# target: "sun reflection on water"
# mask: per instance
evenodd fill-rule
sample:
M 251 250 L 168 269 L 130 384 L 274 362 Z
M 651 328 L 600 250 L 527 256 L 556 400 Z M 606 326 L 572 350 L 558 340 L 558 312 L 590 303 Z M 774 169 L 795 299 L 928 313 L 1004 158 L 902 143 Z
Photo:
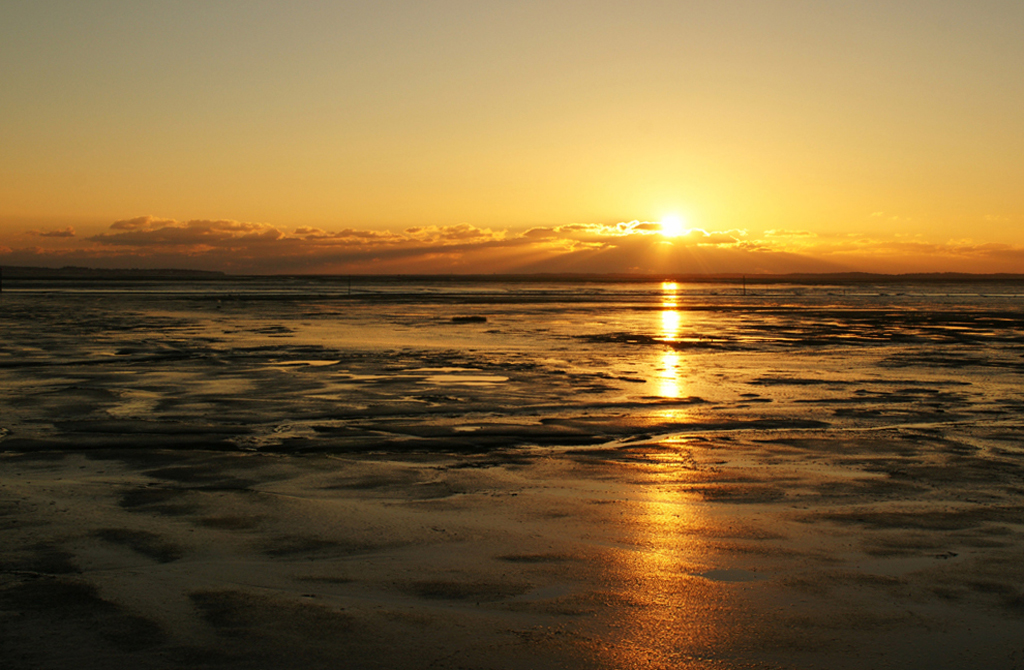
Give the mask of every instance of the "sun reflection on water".
M 679 287 L 678 283 L 670 281 L 666 281 L 661 283 L 663 305 L 670 301 L 674 307 Z
M 697 496 L 688 490 L 703 477 L 694 460 L 693 448 L 686 440 L 669 438 L 656 444 L 637 446 L 637 452 L 643 452 L 643 465 L 634 466 L 631 476 L 634 488 L 638 482 L 643 486 L 630 492 L 635 501 L 631 508 L 628 536 L 615 567 L 624 598 L 631 605 L 616 626 L 612 644 L 606 646 L 603 660 L 610 667 L 659 669 L 733 667 L 716 664 L 708 659 L 730 646 L 733 633 L 730 619 L 735 613 L 735 600 L 729 588 L 698 576 L 717 561 L 715 549 L 707 542 L 707 536 L 717 534 L 716 522 L 706 514 Z
M 614 643 L 606 646 L 603 660 L 609 667 L 662 669 L 720 667 L 711 657 L 730 644 L 730 618 L 734 613 L 734 601 L 728 589 L 699 575 L 715 562 L 714 549 L 706 539 L 720 533 L 692 488 L 706 477 L 695 457 L 702 442 L 664 434 L 632 449 L 637 460 L 630 470 L 630 510 L 623 545 L 629 548 L 619 553 L 616 577 L 623 586 L 622 594 L 631 607 L 615 627 Z M 656 404 L 652 422 L 667 432 L 692 417 L 689 403 L 670 401 L 689 397 L 690 360 L 683 346 L 688 337 L 684 330 L 688 313 L 679 306 L 679 286 L 674 282 L 661 283 L 660 310 L 652 325 L 661 344 L 650 359 L 657 396 L 666 402 Z
M 673 342 L 677 340 L 680 330 L 680 326 L 681 318 L 678 310 L 666 308 L 661 313 L 661 323 L 662 327 L 661 337 L 664 341 Z
M 678 352 L 668 349 L 662 353 L 660 363 L 658 395 L 664 398 L 682 398 L 681 357 Z
M 679 352 L 669 346 L 661 354 L 658 364 L 658 396 L 665 398 L 678 398 L 683 397 L 683 358 Z M 659 339 L 667 343 L 674 343 L 679 341 L 682 324 L 682 314 L 678 308 L 678 285 L 674 282 L 663 282 L 661 286 L 662 292 L 660 319 L 661 326 L 659 335 Z M 669 410 L 673 415 L 676 410 Z

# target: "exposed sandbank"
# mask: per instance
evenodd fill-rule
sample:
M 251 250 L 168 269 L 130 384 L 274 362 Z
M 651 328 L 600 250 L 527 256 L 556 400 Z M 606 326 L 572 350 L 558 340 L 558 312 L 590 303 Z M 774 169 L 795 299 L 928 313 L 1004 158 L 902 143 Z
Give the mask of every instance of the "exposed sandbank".
M 145 668 L 623 668 L 1014 668 L 1024 659 L 1024 455 L 1021 420 L 1022 318 L 1007 305 L 896 318 L 913 311 L 779 308 L 752 318 L 731 303 L 716 311 L 535 305 L 419 306 L 412 300 L 398 309 L 311 299 L 239 300 L 4 294 L 0 325 L 0 655 L 5 669 L 127 666 Z M 488 321 L 452 325 L 451 316 L 477 313 Z

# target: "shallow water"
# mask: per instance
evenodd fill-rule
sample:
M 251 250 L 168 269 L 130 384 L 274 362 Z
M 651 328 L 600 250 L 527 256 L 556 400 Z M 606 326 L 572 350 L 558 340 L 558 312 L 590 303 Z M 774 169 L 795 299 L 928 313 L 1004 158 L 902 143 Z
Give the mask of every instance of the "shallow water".
M 516 447 L 561 447 L 634 438 L 741 431 L 909 429 L 964 434 L 1001 425 L 1015 429 L 1024 398 L 1019 381 L 1024 368 L 1024 299 L 1002 284 L 748 288 L 745 296 L 735 285 L 482 283 L 359 281 L 350 295 L 348 283 L 290 279 L 188 283 L 28 284 L 3 293 L 0 369 L 5 390 L 4 448 L 27 449 L 128 440 L 173 426 L 173 437 L 160 436 L 163 446 L 322 451 L 381 449 L 466 451 Z
M 342 654 L 356 667 L 1013 668 L 1024 658 L 1024 388 L 1024 298 L 1008 285 L 748 286 L 727 285 L 403 282 L 345 281 L 256 281 L 4 286 L 0 307 L 0 516 L 9 543 L 0 551 L 0 610 L 19 613 L 17 632 L 66 625 L 39 601 L 79 598 L 83 631 L 101 613 L 106 636 L 81 632 L 96 658 L 175 659 L 159 667 L 190 667 L 200 657 L 219 667 L 292 667 L 299 657 L 320 668 Z M 26 631 L 9 636 L 26 667 L 61 667 L 66 659 Z M 151 631 L 151 641 L 130 649 L 103 642 L 126 626 Z

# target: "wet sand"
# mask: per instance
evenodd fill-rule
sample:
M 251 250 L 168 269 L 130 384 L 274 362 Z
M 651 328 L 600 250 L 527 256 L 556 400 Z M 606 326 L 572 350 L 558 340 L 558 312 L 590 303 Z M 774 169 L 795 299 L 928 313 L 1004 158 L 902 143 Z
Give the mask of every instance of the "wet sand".
M 920 319 L 887 334 L 868 324 L 847 329 L 875 342 L 792 344 L 837 315 L 778 310 L 771 334 L 742 326 L 741 319 L 668 307 L 622 315 L 567 315 L 565 327 L 542 314 L 514 319 L 495 304 L 433 313 L 295 301 L 251 304 L 4 295 L 0 437 L 0 652 L 5 668 L 111 667 L 170 668 L 1009 668 L 1024 667 L 1024 451 L 1021 440 L 1020 317 L 1000 307 L 979 319 Z M 349 309 L 344 329 L 327 338 L 325 314 Z M 481 312 L 488 321 L 453 324 L 451 317 Z M 718 339 L 698 336 L 716 319 Z

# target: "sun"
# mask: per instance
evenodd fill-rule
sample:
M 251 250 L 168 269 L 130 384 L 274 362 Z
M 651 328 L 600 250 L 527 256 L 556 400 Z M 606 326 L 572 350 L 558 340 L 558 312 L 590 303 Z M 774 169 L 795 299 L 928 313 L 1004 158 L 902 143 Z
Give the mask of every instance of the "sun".
M 677 237 L 681 235 L 685 232 L 684 227 L 684 222 L 680 216 L 673 214 L 663 216 L 660 222 L 660 233 L 666 237 Z

